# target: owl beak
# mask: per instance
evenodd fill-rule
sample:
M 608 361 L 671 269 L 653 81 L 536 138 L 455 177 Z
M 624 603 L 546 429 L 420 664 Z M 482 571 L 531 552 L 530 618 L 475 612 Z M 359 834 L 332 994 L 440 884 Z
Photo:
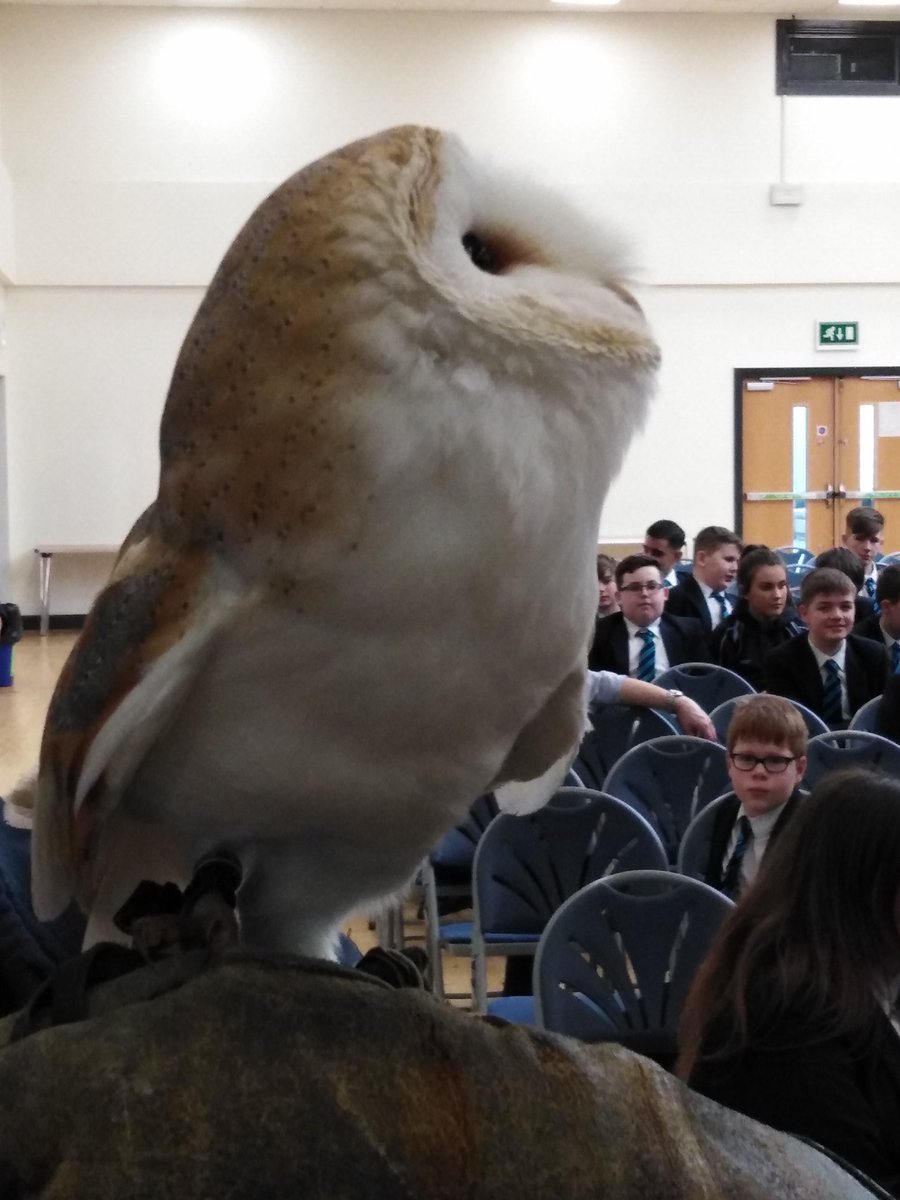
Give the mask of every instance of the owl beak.
M 619 284 L 609 283 L 607 285 L 608 289 L 618 296 L 622 301 L 642 316 L 644 315 L 641 306 L 632 294 L 623 286 Z

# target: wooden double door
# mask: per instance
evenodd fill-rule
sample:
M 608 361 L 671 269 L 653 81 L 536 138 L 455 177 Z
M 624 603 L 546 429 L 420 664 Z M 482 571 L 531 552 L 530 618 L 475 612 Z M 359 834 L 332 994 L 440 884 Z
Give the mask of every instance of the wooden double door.
M 841 543 L 846 511 L 861 505 L 876 507 L 886 518 L 885 552 L 900 550 L 900 372 L 851 375 L 744 375 L 740 383 L 741 493 L 742 534 L 745 542 L 759 542 L 775 547 L 795 545 L 816 553 Z

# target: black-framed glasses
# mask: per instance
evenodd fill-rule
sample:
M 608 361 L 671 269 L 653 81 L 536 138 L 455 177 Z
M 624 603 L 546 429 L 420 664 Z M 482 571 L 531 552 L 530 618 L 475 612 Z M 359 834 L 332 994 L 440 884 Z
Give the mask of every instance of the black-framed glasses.
M 622 592 L 635 593 L 633 594 L 644 593 L 654 593 L 660 590 L 663 585 L 658 582 L 651 581 L 643 583 L 635 582 L 624 585 L 619 589 Z
M 742 753 L 734 753 L 729 756 L 732 763 L 737 770 L 747 772 L 754 770 L 757 765 L 761 764 L 768 773 L 777 774 L 785 772 L 791 763 L 797 761 L 796 756 L 788 756 L 770 755 L 761 757 Z

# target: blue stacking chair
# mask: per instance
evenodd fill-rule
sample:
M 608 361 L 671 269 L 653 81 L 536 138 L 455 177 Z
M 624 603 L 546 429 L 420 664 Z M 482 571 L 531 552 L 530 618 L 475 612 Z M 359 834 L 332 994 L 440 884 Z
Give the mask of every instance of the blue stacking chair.
M 666 669 L 655 681 L 658 686 L 680 690 L 708 713 L 729 699 L 755 693 L 755 689 L 740 676 L 727 668 L 715 664 L 699 663 L 686 663 Z
M 876 733 L 877 729 L 879 713 L 882 697 L 878 695 L 860 707 L 854 715 L 850 722 L 849 729 Z
M 900 776 L 900 745 L 873 732 L 855 729 L 844 731 L 835 731 L 818 735 L 810 740 L 807 755 L 806 786 L 813 787 L 825 774 L 848 767 L 865 766 L 880 770 L 892 776 Z
M 719 810 L 730 798 L 730 793 L 726 793 L 711 802 L 697 814 L 684 833 L 679 846 L 676 866 L 679 874 L 703 881 L 709 859 L 713 827 Z
M 635 871 L 610 876 L 587 886 L 562 905 L 547 926 L 538 949 L 535 970 L 537 1023 L 543 1028 L 591 1042 L 615 1041 L 671 1067 L 676 1055 L 678 1023 L 683 1003 L 697 970 L 723 920 L 733 906 L 730 900 L 706 884 L 671 872 Z
M 786 566 L 791 567 L 813 564 L 815 560 L 815 554 L 806 548 L 794 546 L 779 547 L 775 549 L 775 553 L 779 555 Z
M 715 728 L 718 741 L 724 745 L 726 743 L 727 731 L 736 706 L 741 698 L 736 697 L 719 705 L 709 714 Z M 790 702 L 797 710 L 803 718 L 810 737 L 829 732 L 828 725 L 816 714 L 798 702 L 791 700 Z
M 449 953 L 471 955 L 473 962 L 473 999 L 476 1012 L 487 1011 L 487 957 L 534 955 L 539 937 L 551 915 L 566 898 L 589 882 L 611 872 L 641 866 L 666 867 L 666 854 L 653 830 L 641 816 L 616 799 L 588 789 L 563 788 L 544 809 L 527 816 L 499 815 L 491 824 L 477 846 L 473 870 L 474 914 L 472 922 L 448 922 L 440 927 L 440 946 Z
M 602 790 L 604 781 L 612 767 L 626 751 L 637 745 L 656 737 L 675 734 L 679 731 L 674 722 L 662 713 L 655 710 L 620 704 L 611 704 L 600 709 L 592 719 L 592 728 L 583 737 L 573 768 L 586 787 Z
M 628 803 L 649 820 L 665 847 L 670 864 L 674 865 L 682 836 L 695 815 L 711 801 L 729 790 L 725 748 L 717 743 L 684 734 L 656 739 L 635 747 L 621 758 L 607 777 L 604 790 Z

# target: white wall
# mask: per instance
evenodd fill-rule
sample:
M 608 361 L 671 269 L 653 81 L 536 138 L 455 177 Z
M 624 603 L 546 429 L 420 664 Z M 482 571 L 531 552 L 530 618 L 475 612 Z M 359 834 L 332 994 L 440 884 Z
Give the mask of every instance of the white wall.
M 636 242 L 642 300 L 655 324 L 665 355 L 656 406 L 609 499 L 602 526 L 604 536 L 632 536 L 663 514 L 688 527 L 733 520 L 732 371 L 741 366 L 880 365 L 900 363 L 900 155 L 900 104 L 891 99 L 776 98 L 773 17 L 280 11 L 17 7 L 0 5 L 0 141 L 16 208 L 14 282 L 7 295 L 12 587 L 25 612 L 36 611 L 36 541 L 117 541 L 155 490 L 155 426 L 180 338 L 221 253 L 258 198 L 299 165 L 343 142 L 396 122 L 419 121 L 456 129 L 475 150 L 554 182 L 590 211 L 613 218 Z M 812 351 L 814 318 L 859 319 L 863 348 L 836 357 Z M 100 579 L 99 568 L 60 565 L 55 611 L 83 611 Z M 781 170 L 783 137 L 784 178 L 807 185 L 807 205 L 798 209 L 771 208 L 766 197 Z M 219 37 L 218 54 L 231 62 L 221 94 L 209 77 L 194 36 Z M 3 179 L 0 171 L 0 272 L 3 268 Z

